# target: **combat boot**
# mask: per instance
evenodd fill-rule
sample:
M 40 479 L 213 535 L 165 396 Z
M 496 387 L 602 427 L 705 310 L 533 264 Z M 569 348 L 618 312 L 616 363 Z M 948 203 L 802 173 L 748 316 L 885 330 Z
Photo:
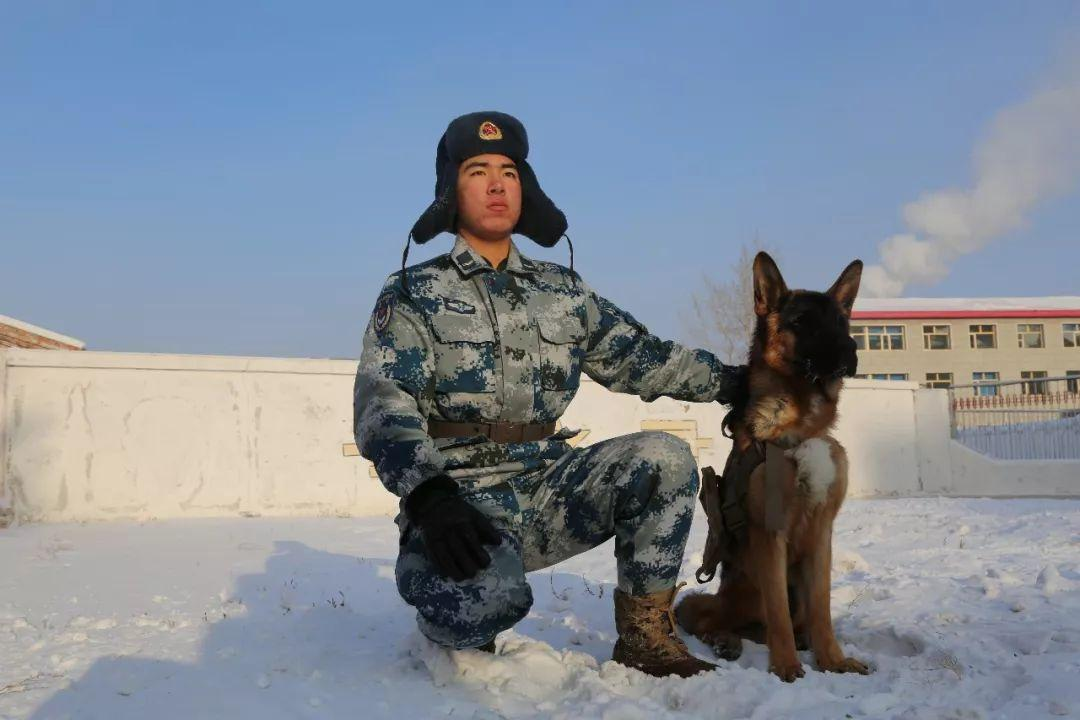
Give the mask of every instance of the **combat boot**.
M 615 662 L 637 669 L 649 675 L 661 677 L 673 674 L 686 678 L 701 672 L 716 669 L 716 665 L 699 659 L 692 654 L 677 634 L 673 608 L 674 597 L 683 584 L 672 589 L 642 596 L 633 596 L 616 589 L 614 595 L 616 629 L 619 635 L 612 658 Z

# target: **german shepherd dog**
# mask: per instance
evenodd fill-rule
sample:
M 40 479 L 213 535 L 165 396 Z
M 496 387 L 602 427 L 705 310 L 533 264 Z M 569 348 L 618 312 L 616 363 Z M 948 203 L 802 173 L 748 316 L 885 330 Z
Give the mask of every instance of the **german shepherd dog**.
M 743 637 L 760 641 L 763 633 L 769 652 L 770 671 L 789 682 L 805 674 L 795 649 L 812 648 L 818 670 L 868 674 L 867 664 L 845 656 L 834 635 L 830 611 L 832 525 L 843 501 L 847 485 L 848 463 L 844 448 L 828 433 L 834 422 L 843 377 L 855 374 L 857 349 L 849 333 L 849 318 L 861 278 L 862 262 L 852 261 L 826 293 L 788 289 L 773 259 L 763 251 L 756 256 L 753 268 L 756 323 L 749 358 L 749 386 L 744 398 L 736 403 L 724 424 L 730 428 L 735 451 L 745 451 L 753 443 L 776 442 L 789 449 L 778 457 L 787 465 L 783 471 L 781 514 L 775 514 L 771 530 L 766 527 L 765 462 L 750 472 L 745 508 L 745 540 L 738 545 L 732 560 L 724 562 L 718 593 L 689 595 L 676 609 L 677 620 L 684 629 L 711 646 L 720 658 L 735 659 L 741 654 Z

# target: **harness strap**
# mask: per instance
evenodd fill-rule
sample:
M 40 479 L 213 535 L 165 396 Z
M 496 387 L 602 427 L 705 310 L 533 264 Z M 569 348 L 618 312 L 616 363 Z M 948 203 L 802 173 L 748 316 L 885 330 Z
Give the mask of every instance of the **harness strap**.
M 780 532 L 785 528 L 786 512 L 783 493 L 791 473 L 791 466 L 784 453 L 795 443 L 754 442 L 741 453 L 734 445 L 727 458 L 723 473 L 719 476 L 711 466 L 702 468 L 702 479 L 699 499 L 708 520 L 708 533 L 701 565 L 694 575 L 700 584 L 713 580 L 718 565 L 733 559 L 739 545 L 744 544 L 749 518 L 748 499 L 750 476 L 757 467 L 764 462 L 765 526 L 769 532 Z
M 784 487 L 788 472 L 788 465 L 784 453 L 784 448 L 770 442 L 765 444 L 765 528 L 771 532 L 781 532 L 785 526 Z
M 695 573 L 696 580 L 702 584 L 711 581 L 715 575 L 716 568 L 723 560 L 727 549 L 726 524 L 723 518 L 722 502 L 723 484 L 724 477 L 717 475 L 712 466 L 702 467 L 701 486 L 699 498 L 708 521 L 708 531 L 701 565 Z

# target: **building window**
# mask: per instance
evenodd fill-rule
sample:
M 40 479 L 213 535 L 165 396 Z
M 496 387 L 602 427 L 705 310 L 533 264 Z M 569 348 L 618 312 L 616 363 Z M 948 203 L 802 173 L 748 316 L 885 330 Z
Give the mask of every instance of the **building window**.
M 951 343 L 950 326 L 946 325 L 923 325 L 924 349 L 931 350 L 947 350 L 951 348 Z
M 1041 348 L 1045 347 L 1044 336 L 1044 326 L 1041 324 L 1018 324 L 1018 344 L 1020 348 Z
M 1080 393 L 1080 370 L 1075 370 L 1071 371 L 1066 371 L 1066 377 L 1070 379 L 1066 379 L 1067 391 L 1069 393 L 1076 394 Z
M 1047 393 L 1046 382 L 1026 382 L 1021 385 L 1023 395 L 1042 395 Z M 1047 371 L 1021 371 L 1021 380 L 1038 380 L 1048 377 Z
M 851 336 L 855 342 L 857 350 L 867 350 L 867 327 L 859 325 L 851 325 L 850 330 Z M 854 376 L 858 379 L 858 375 Z
M 903 350 L 905 346 L 904 326 L 859 326 L 851 326 L 851 336 L 855 340 L 857 349 L 862 350 Z
M 926 388 L 948 389 L 953 384 L 953 374 L 949 372 L 937 372 L 935 373 L 926 373 Z
M 999 387 L 994 384 L 990 384 L 982 386 L 978 386 L 979 383 L 996 383 L 999 379 L 999 372 L 973 372 L 973 381 L 977 386 L 975 389 L 978 396 L 995 396 L 999 394 Z
M 1063 336 L 1064 346 L 1069 348 L 1080 347 L 1080 323 L 1063 323 Z
M 904 373 L 873 373 L 860 376 L 865 379 L 893 381 L 906 381 L 908 378 L 908 374 Z
M 996 348 L 996 326 L 992 324 L 987 325 L 969 325 L 971 347 L 975 349 L 992 349 Z

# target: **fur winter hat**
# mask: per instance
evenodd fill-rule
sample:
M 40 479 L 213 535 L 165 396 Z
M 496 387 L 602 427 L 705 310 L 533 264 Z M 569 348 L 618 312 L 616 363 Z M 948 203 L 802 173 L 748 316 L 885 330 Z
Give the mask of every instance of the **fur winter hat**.
M 457 175 L 461 163 L 471 157 L 483 154 L 498 154 L 507 156 L 517 164 L 522 190 L 521 216 L 512 232 L 528 237 L 544 247 L 553 247 L 566 232 L 568 224 L 565 216 L 541 189 L 533 170 L 527 161 L 528 140 L 525 128 L 519 120 L 507 114 L 494 111 L 469 113 L 454 119 L 449 125 L 439 141 L 436 154 L 436 174 L 435 199 L 415 223 L 411 232 L 412 240 L 419 244 L 425 243 L 442 232 L 455 233 L 457 209 Z

